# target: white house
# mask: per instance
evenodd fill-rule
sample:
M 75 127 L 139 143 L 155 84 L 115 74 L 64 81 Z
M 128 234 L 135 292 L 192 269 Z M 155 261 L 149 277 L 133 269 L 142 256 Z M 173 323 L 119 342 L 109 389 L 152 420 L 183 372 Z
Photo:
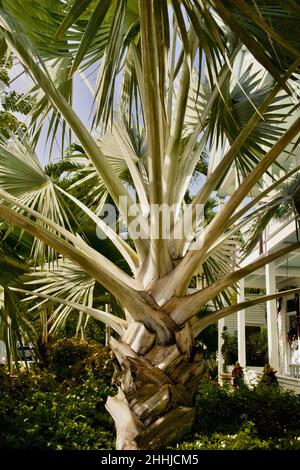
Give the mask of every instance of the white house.
M 240 363 L 246 370 L 246 374 L 252 377 L 261 373 L 263 367 L 252 367 L 247 363 L 246 350 L 246 339 L 247 331 L 255 326 L 258 330 L 267 326 L 268 354 L 266 360 L 276 369 L 279 382 L 284 386 L 300 393 L 300 346 L 295 338 L 295 333 L 298 321 L 294 296 L 263 303 L 227 317 L 218 321 L 219 341 L 219 373 L 223 371 L 223 361 L 221 353 L 222 341 L 221 334 L 225 325 L 231 334 L 237 332 L 238 344 L 238 359 Z M 286 289 L 300 287 L 300 249 L 272 263 L 250 275 L 240 282 L 238 298 L 239 301 L 247 300 L 263 293 L 254 294 L 256 290 L 261 292 L 265 289 L 266 293 L 279 292 Z M 263 252 L 269 253 L 278 249 L 289 243 L 295 243 L 298 236 L 296 226 L 297 220 L 294 215 L 284 221 L 271 223 L 263 235 Z M 254 250 L 251 254 L 242 264 L 245 265 L 260 255 L 259 249 L 261 246 Z
M 255 367 L 247 364 L 246 349 L 246 339 L 248 334 L 267 327 L 267 341 L 268 345 L 266 359 L 272 367 L 276 369 L 279 382 L 284 386 L 300 393 L 300 345 L 295 338 L 295 332 L 298 324 L 300 330 L 300 320 L 296 313 L 295 299 L 285 297 L 282 301 L 276 300 L 266 302 L 229 316 L 218 321 L 218 361 L 219 373 L 223 372 L 223 359 L 221 353 L 223 328 L 227 326 L 227 331 L 232 334 L 236 333 L 238 338 L 238 360 L 245 369 L 247 377 L 254 377 L 261 374 L 263 367 Z M 238 301 L 248 300 L 258 295 L 268 294 L 291 288 L 300 287 L 300 249 L 299 249 L 255 272 L 244 279 L 239 285 Z M 272 220 L 263 234 L 259 244 L 240 266 L 245 266 L 263 253 L 267 254 L 277 250 L 300 239 L 299 218 L 296 214 L 290 214 L 287 218 L 279 221 Z M 280 156 L 279 161 L 283 168 L 277 168 L 273 166 L 270 170 L 274 176 L 281 177 L 285 172 L 300 165 L 300 151 L 299 146 L 290 159 L 285 152 Z M 237 185 L 236 170 L 232 168 L 219 191 L 220 199 L 224 199 L 234 191 Z M 259 66 L 248 52 L 244 51 L 235 65 L 238 75 L 252 63 L 255 69 L 260 70 Z M 288 119 L 288 125 L 300 116 L 297 109 Z M 220 159 L 220 152 L 224 153 L 224 149 L 216 149 L 216 160 Z M 265 73 L 261 72 L 261 80 L 268 82 L 269 78 Z M 267 176 L 263 183 L 267 187 L 269 182 Z M 288 99 L 292 101 L 300 97 L 295 96 Z

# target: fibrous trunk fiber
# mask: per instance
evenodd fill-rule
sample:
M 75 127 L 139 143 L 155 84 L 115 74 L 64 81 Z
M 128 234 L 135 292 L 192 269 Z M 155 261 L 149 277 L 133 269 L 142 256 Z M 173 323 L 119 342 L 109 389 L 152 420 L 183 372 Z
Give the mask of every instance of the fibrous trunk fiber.
M 192 429 L 195 416 L 194 399 L 197 386 L 204 374 L 205 370 L 202 348 L 195 346 L 189 324 L 175 333 L 173 344 L 163 345 L 157 343 L 156 335 L 148 331 L 142 323 L 133 322 L 129 327 L 121 342 L 114 338 L 110 337 L 110 345 L 115 357 L 115 372 L 113 381 L 118 387 L 118 395 L 108 398 L 106 406 L 115 421 L 116 429 L 116 449 L 121 450 L 144 449 L 157 449 L 164 448 L 170 443 L 178 440 Z

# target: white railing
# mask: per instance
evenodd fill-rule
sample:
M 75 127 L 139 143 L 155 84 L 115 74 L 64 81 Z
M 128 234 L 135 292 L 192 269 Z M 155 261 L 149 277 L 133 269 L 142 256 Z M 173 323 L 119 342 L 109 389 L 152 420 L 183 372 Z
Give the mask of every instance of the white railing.
M 290 364 L 289 367 L 290 371 L 290 375 L 293 379 L 294 378 L 300 379 L 300 365 L 296 364 Z
M 270 221 L 266 230 L 266 236 L 267 240 L 279 233 L 281 231 L 286 227 L 292 222 L 295 220 L 295 216 L 291 214 L 291 216 L 279 220 L 274 218 Z M 291 228 L 292 232 L 296 230 L 296 228 L 294 224 Z

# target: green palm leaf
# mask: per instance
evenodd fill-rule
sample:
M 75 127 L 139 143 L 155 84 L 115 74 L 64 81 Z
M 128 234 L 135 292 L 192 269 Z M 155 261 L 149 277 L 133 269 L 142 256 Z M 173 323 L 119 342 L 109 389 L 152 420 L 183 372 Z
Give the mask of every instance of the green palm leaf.
M 8 139 L 3 138 L 0 147 L 0 187 L 12 195 L 16 197 L 19 201 L 30 209 L 38 211 L 41 214 L 61 226 L 72 230 L 72 216 L 60 193 L 58 192 L 50 178 L 46 175 L 39 162 L 33 150 L 25 140 L 20 141 L 14 134 Z M 35 238 L 32 249 L 34 262 L 37 263 L 43 260 L 52 260 L 55 253 L 52 248 L 47 247 Z M 25 210 L 21 209 L 20 212 L 26 214 Z M 42 226 L 45 223 L 39 222 Z

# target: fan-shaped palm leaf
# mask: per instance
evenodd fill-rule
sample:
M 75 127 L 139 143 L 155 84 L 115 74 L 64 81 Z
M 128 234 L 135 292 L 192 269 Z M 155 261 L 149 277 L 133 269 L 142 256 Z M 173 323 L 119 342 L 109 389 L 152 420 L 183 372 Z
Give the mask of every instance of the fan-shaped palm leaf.
M 71 223 L 71 216 L 68 207 L 48 176 L 44 172 L 34 152 L 30 146 L 25 140 L 21 141 L 14 134 L 8 139 L 3 139 L 0 148 L 0 185 L 9 193 L 17 198 L 17 200 L 29 208 L 37 211 L 45 217 L 62 226 L 72 230 Z M 46 259 L 51 260 L 54 253 L 52 249 L 48 250 L 39 240 L 35 240 L 33 247 L 34 257 L 35 262 Z M 21 209 L 21 213 L 27 213 Z

